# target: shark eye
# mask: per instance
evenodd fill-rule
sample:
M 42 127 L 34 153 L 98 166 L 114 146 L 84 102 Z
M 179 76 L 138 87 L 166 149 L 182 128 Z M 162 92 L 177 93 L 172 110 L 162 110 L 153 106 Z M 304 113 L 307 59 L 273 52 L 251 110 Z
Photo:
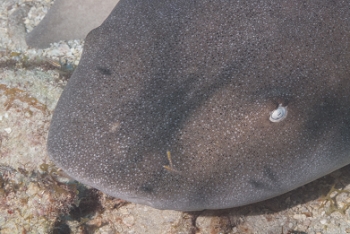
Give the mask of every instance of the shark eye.
M 279 122 L 286 118 L 287 114 L 287 107 L 283 107 L 282 104 L 280 104 L 277 109 L 273 110 L 270 114 L 270 116 L 269 120 L 272 122 Z

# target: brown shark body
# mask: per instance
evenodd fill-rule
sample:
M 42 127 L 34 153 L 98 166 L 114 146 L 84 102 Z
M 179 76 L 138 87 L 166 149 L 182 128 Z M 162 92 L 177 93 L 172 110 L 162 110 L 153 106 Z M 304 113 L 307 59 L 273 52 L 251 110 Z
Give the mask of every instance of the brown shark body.
M 350 1 L 311 0 L 254 1 L 121 0 L 104 23 L 87 36 L 82 58 L 59 101 L 52 120 L 48 141 L 48 150 L 51 157 L 66 172 L 77 180 L 99 189 L 113 196 L 162 209 L 187 210 L 219 209 L 240 206 L 264 200 L 284 193 L 314 180 L 350 163 Z M 287 114 L 279 121 L 271 121 L 271 117 L 278 118 L 282 113 Z M 279 107 L 283 107 L 286 112 L 271 113 Z

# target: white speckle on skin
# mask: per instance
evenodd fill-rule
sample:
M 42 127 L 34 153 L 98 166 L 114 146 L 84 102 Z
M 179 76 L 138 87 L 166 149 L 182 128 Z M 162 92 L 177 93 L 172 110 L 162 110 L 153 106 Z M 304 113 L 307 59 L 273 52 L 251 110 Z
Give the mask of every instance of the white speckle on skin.
M 12 131 L 12 129 L 10 128 L 5 128 L 4 131 L 8 134 L 10 134 Z

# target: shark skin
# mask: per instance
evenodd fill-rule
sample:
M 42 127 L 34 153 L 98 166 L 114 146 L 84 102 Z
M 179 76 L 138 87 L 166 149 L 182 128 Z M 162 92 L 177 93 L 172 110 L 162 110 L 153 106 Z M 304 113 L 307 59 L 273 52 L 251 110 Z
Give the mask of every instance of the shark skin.
M 26 39 L 27 45 L 34 48 L 45 48 L 50 46 L 50 43 L 57 42 L 61 40 L 84 39 L 91 30 L 101 25 L 102 22 L 106 19 L 118 2 L 120 0 L 105 0 L 101 1 L 89 0 L 56 0 L 41 22 L 31 32 L 27 34 Z
M 251 1 L 121 0 L 101 26 L 91 31 L 86 38 L 82 58 L 61 96 L 53 116 L 48 137 L 48 152 L 51 159 L 69 175 L 79 181 L 118 198 L 163 209 L 190 211 L 209 209 L 221 209 L 246 205 L 278 196 L 323 176 L 350 163 L 350 2 L 322 0 Z

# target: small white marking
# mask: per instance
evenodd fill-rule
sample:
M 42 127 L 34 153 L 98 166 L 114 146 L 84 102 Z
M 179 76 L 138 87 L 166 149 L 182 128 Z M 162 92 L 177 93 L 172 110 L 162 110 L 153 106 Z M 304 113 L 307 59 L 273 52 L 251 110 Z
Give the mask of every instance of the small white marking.
M 279 122 L 285 119 L 287 116 L 288 110 L 287 112 L 287 107 L 283 107 L 282 104 L 279 104 L 278 108 L 271 112 L 270 115 L 269 120 L 272 122 Z

